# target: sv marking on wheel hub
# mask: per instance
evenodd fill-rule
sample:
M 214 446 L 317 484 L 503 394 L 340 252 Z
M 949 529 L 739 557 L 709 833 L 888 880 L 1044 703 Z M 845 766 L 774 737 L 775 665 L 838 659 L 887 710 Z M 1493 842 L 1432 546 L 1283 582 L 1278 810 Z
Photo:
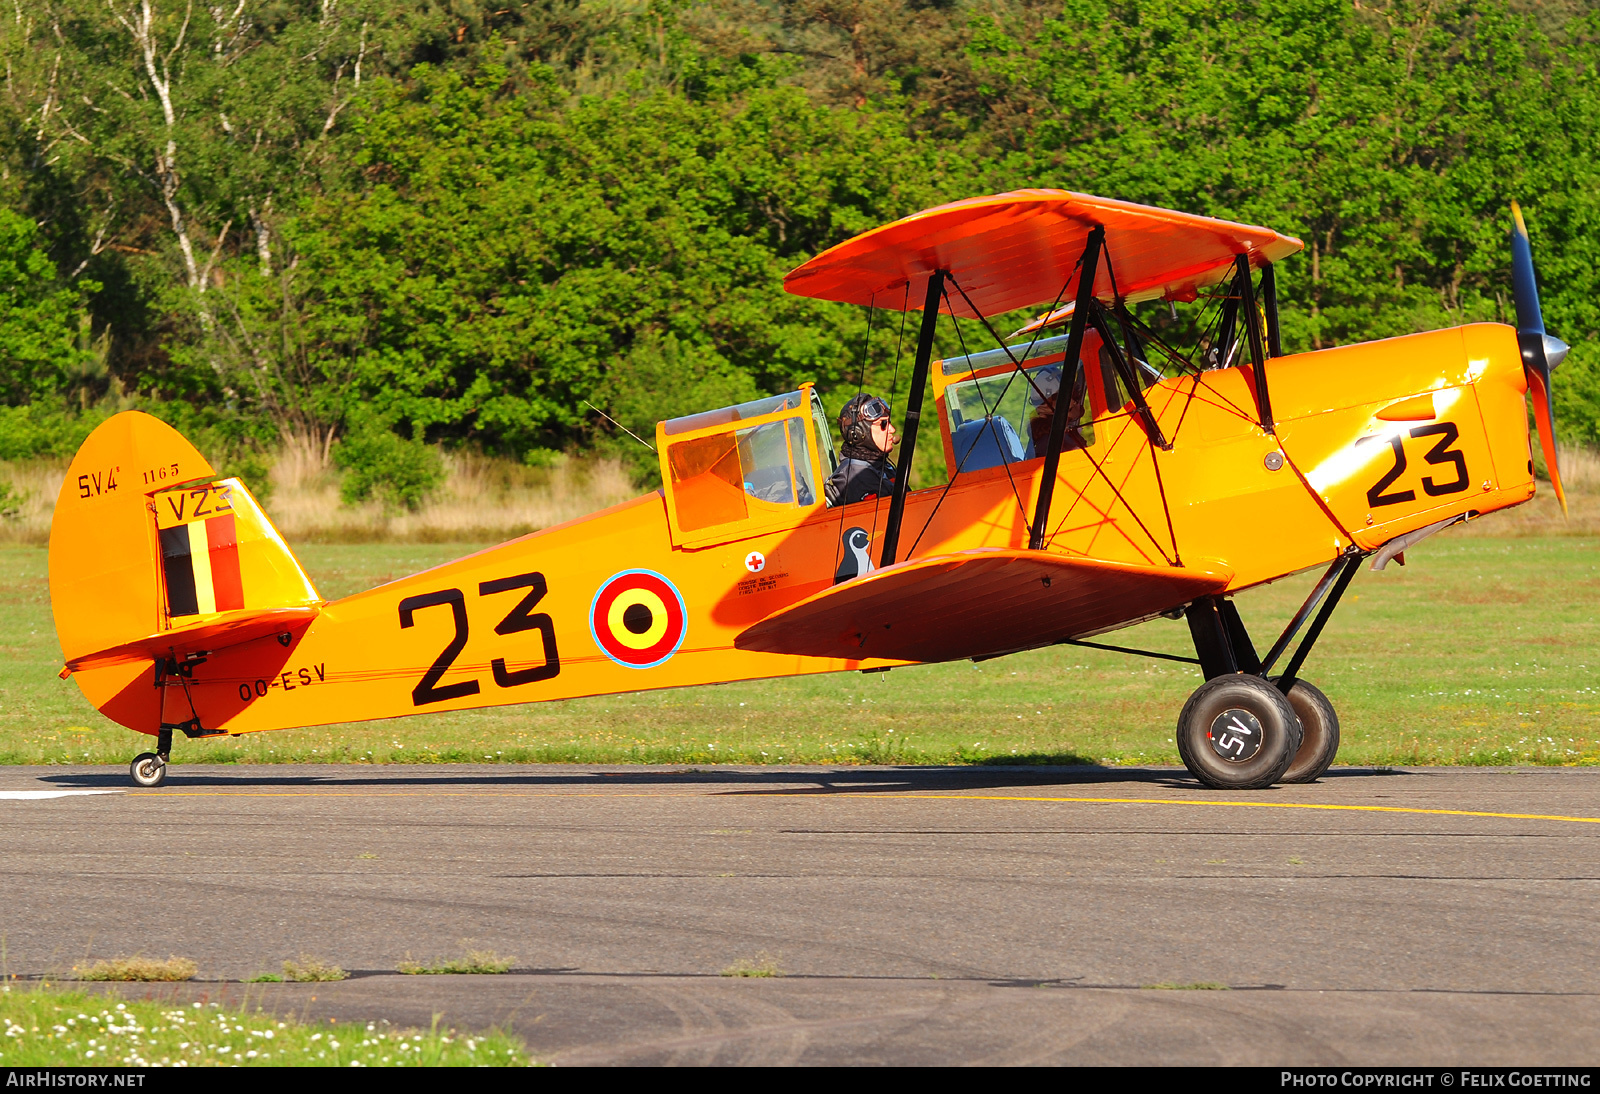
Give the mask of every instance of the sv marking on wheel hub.
M 1260 750 L 1265 739 L 1259 720 L 1248 711 L 1238 708 L 1229 708 L 1214 719 L 1207 733 L 1207 738 L 1213 750 L 1223 759 L 1235 763 L 1245 762 L 1253 758 Z

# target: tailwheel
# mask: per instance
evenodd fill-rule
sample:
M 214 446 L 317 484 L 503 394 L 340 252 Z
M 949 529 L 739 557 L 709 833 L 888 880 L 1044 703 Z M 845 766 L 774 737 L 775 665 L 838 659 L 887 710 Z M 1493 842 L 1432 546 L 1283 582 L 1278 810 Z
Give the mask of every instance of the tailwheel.
M 1244 673 L 1232 673 L 1207 681 L 1191 695 L 1178 718 L 1176 741 L 1185 767 L 1206 786 L 1224 789 L 1262 789 L 1282 780 L 1302 744 L 1302 727 L 1289 700 L 1264 678 Z
M 1325 694 L 1304 680 L 1296 679 L 1286 696 L 1304 731 L 1302 743 L 1280 781 L 1286 783 L 1309 783 L 1318 780 L 1333 762 L 1340 743 L 1340 726 L 1335 710 Z
M 157 753 L 147 752 L 135 757 L 130 765 L 130 774 L 134 782 L 141 787 L 153 787 L 161 785 L 165 780 L 167 768 L 167 760 Z

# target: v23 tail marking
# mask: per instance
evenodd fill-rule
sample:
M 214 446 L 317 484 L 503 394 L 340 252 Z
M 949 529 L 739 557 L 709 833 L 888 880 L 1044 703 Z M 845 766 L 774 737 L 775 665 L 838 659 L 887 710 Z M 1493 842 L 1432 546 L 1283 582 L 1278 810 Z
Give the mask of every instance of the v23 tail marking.
M 1455 475 L 1454 481 L 1437 482 L 1431 475 L 1423 477 L 1420 484 L 1428 496 L 1442 496 L 1467 490 L 1470 480 L 1464 454 L 1452 448 L 1460 438 L 1455 422 L 1445 421 L 1410 429 L 1409 438 L 1438 437 L 1423 459 L 1430 465 L 1451 465 Z M 1368 503 L 1374 508 L 1416 500 L 1416 491 L 1409 489 L 1385 493 L 1407 470 L 1407 461 L 1402 436 L 1396 435 L 1388 438 L 1394 457 L 1394 464 L 1367 492 Z
M 552 618 L 546 613 L 532 613 L 533 609 L 548 592 L 545 576 L 534 572 L 479 583 L 478 596 L 484 597 L 524 588 L 528 591 L 494 629 L 501 636 L 536 630 L 541 636 L 545 664 L 509 671 L 505 658 L 494 658 L 491 663 L 493 679 L 498 688 L 511 688 L 559 676 L 560 664 Z M 426 608 L 449 605 L 453 615 L 454 635 L 412 691 L 413 703 L 417 707 L 480 693 L 480 682 L 475 678 L 441 686 L 439 682 L 465 647 L 469 636 L 469 623 L 465 597 L 462 590 L 451 588 L 404 598 L 399 604 L 399 622 L 402 629 L 414 627 L 416 612 Z

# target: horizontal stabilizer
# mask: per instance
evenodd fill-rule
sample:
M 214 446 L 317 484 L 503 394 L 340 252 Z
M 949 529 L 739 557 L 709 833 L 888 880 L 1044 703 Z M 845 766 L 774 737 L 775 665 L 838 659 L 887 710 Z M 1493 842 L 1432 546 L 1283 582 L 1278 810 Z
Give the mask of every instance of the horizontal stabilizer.
M 823 591 L 771 615 L 742 632 L 734 642 L 742 650 L 858 660 L 873 659 L 931 662 L 995 655 L 1105 631 L 1125 621 L 1142 619 L 1224 589 L 1232 575 L 1228 570 L 1137 565 L 1024 550 L 973 550 L 901 563 Z
M 321 612 L 318 606 L 227 611 L 210 617 L 204 621 L 157 632 L 101 650 L 75 657 L 66 663 L 66 673 L 119 664 L 210 652 L 274 635 L 290 635 L 308 625 Z

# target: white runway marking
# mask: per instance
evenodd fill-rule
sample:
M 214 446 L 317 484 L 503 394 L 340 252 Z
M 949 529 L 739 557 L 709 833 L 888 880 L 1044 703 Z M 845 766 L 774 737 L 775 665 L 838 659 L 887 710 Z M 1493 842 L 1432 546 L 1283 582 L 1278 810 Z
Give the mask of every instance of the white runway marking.
M 101 790 L 97 789 L 75 789 L 73 790 L 0 790 L 0 800 L 35 800 L 59 798 L 73 796 L 113 794 L 124 792 L 116 789 Z

